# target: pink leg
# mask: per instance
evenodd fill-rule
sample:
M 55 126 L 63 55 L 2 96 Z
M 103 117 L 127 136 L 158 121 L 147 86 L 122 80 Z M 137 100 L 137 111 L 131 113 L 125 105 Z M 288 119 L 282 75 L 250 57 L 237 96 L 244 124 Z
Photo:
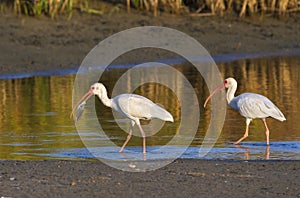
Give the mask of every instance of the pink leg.
M 134 124 L 134 122 L 131 122 L 130 130 L 126 140 L 120 149 L 119 152 L 123 152 L 123 150 L 129 141 L 132 135 L 133 128 Z
M 249 125 L 251 121 L 251 119 L 246 119 L 246 130 L 244 136 L 240 138 L 240 139 L 235 142 L 234 143 L 234 144 L 238 144 L 246 138 L 248 137 Z
M 143 152 L 145 155 L 146 151 L 146 137 L 144 132 L 140 124 L 137 124 L 140 130 L 143 140 Z
M 269 160 L 270 152 L 270 148 L 269 144 L 266 148 L 265 153 L 265 159 L 268 160 Z
M 265 119 L 263 119 L 264 124 L 266 129 L 266 142 L 268 146 L 269 144 L 269 130 Z

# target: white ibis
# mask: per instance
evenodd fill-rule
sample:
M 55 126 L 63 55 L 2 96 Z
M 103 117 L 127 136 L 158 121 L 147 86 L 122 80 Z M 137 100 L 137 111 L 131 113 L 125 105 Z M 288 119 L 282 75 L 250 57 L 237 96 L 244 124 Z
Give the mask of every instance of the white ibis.
M 96 95 L 102 102 L 105 106 L 110 107 L 114 110 L 118 112 L 125 117 L 131 120 L 131 124 L 129 133 L 126 140 L 118 152 L 122 152 L 132 135 L 133 125 L 137 124 L 141 133 L 143 140 L 143 153 L 146 153 L 146 137 L 140 123 L 140 119 L 148 120 L 153 118 L 157 118 L 166 121 L 174 122 L 172 115 L 167 111 L 147 98 L 139 95 L 133 94 L 122 94 L 115 97 L 110 100 L 107 95 L 107 91 L 104 85 L 100 83 L 96 83 L 91 85 L 90 89 L 78 102 L 71 112 L 71 116 L 74 116 L 75 110 L 82 112 L 83 109 L 86 102 L 92 95 Z M 80 118 L 81 112 L 76 116 L 76 120 Z
M 269 130 L 266 121 L 266 117 L 271 117 L 280 121 L 285 121 L 286 119 L 282 112 L 266 97 L 259 94 L 249 93 L 244 93 L 240 95 L 235 97 L 234 95 L 236 91 L 237 87 L 237 83 L 235 79 L 231 78 L 227 78 L 222 84 L 222 85 L 212 92 L 212 93 L 206 100 L 204 106 L 205 107 L 210 98 L 216 93 L 224 88 L 228 88 L 226 98 L 229 105 L 235 110 L 239 111 L 240 114 L 246 118 L 246 130 L 244 136 L 238 140 L 233 144 L 238 144 L 246 138 L 248 137 L 249 125 L 252 119 L 259 118 L 263 120 L 264 125 L 266 129 L 266 142 L 269 146 Z

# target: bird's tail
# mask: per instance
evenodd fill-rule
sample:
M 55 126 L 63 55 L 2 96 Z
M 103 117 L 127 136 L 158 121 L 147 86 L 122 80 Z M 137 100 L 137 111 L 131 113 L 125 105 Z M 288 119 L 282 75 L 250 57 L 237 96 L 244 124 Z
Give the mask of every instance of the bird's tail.
M 151 108 L 151 112 L 152 110 L 151 114 L 153 118 L 156 118 L 166 121 L 174 122 L 173 116 L 166 110 L 159 106 L 160 105 L 155 104 L 156 106 L 155 108 Z
M 286 119 L 283 113 L 276 107 L 276 112 L 273 112 L 275 113 L 271 116 L 274 118 L 280 121 L 285 121 Z

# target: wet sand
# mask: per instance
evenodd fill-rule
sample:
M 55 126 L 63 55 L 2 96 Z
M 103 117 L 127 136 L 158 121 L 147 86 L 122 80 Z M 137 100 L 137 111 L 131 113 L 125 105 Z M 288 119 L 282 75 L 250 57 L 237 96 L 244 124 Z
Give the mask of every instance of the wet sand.
M 287 53 L 300 48 L 300 14 L 294 15 L 289 18 L 278 20 L 270 17 L 260 18 L 256 17 L 244 19 L 239 19 L 237 16 L 227 15 L 223 17 L 182 17 L 164 14 L 154 19 L 151 14 L 139 13 L 134 12 L 127 14 L 124 10 L 113 16 L 107 15 L 99 16 L 75 13 L 69 22 L 66 16 L 52 20 L 46 17 L 31 18 L 22 16 L 18 17 L 10 13 L 3 14 L 0 18 L 0 52 L 1 56 L 0 65 L 0 75 L 10 74 L 38 72 L 59 69 L 78 68 L 84 58 L 99 42 L 115 33 L 130 28 L 142 26 L 161 26 L 173 28 L 183 32 L 194 38 L 206 48 L 211 55 L 235 53 L 244 53 L 283 52 Z
M 186 160 L 177 160 L 169 165 L 158 170 L 144 173 L 132 173 L 119 171 L 103 164 L 99 161 L 0 161 L 0 197 L 67 197 L 71 196 L 80 197 L 102 197 L 106 196 L 115 197 L 193 197 L 300 197 L 300 161 L 218 161 Z M 214 17 L 180 17 L 163 14 L 159 18 L 154 18 L 149 14 L 132 12 L 129 16 L 122 10 L 119 14 L 112 16 L 107 15 L 98 16 L 75 13 L 69 22 L 64 16 L 54 20 L 44 17 L 35 18 L 25 17 L 17 17 L 10 13 L 4 13 L 0 18 L 0 75 L 48 71 L 73 68 L 77 68 L 87 53 L 99 42 L 109 36 L 122 30 L 133 27 L 151 25 L 170 27 L 184 32 L 198 40 L 212 55 L 234 53 L 290 52 L 300 48 L 300 15 L 296 14 L 289 18 L 279 20 L 271 18 L 255 18 L 240 20 L 236 16 Z
M 93 162 L 81 161 L 0 161 L 0 196 L 5 197 L 113 197 L 224 197 L 300 197 L 300 161 L 240 161 L 236 162 L 232 161 L 213 161 L 187 160 L 177 160 L 169 165 L 155 171 L 139 173 L 124 172 L 111 168 L 98 161 Z

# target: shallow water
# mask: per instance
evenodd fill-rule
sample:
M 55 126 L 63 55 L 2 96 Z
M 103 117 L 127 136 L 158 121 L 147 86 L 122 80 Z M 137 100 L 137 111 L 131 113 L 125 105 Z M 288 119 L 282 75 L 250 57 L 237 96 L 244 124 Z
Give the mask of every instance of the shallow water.
M 0 159 L 19 159 L 23 160 L 38 159 L 89 159 L 93 157 L 83 144 L 81 138 L 97 146 L 92 148 L 93 151 L 109 155 L 115 159 L 126 160 L 125 156 L 118 153 L 118 147 L 104 146 L 108 139 L 120 147 L 125 139 L 127 134 L 120 129 L 116 122 L 110 109 L 103 106 L 98 100 L 90 100 L 86 108 L 83 118 L 89 114 L 89 105 L 94 101 L 97 108 L 98 120 L 90 120 L 90 122 L 98 122 L 102 125 L 107 137 L 101 136 L 95 131 L 90 131 L 87 123 L 85 133 L 79 137 L 73 122 L 69 117 L 72 99 L 72 91 L 75 74 L 59 76 L 44 76 L 5 80 L 0 81 L 1 98 L 0 105 L 1 111 L 0 116 L 1 120 L 0 127 Z M 255 92 L 266 96 L 273 101 L 286 116 L 287 122 L 281 122 L 268 118 L 271 144 L 269 148 L 265 146 L 264 126 L 260 120 L 253 121 L 250 128 L 249 136 L 239 147 L 231 144 L 243 135 L 245 127 L 245 119 L 236 112 L 228 107 L 226 118 L 221 135 L 214 147 L 206 156 L 201 155 L 200 147 L 209 124 L 210 114 L 210 109 L 203 109 L 202 105 L 209 93 L 206 85 L 200 74 L 187 64 L 174 65 L 192 84 L 198 96 L 200 112 L 200 118 L 198 130 L 190 146 L 181 157 L 186 158 L 247 160 L 256 159 L 281 159 L 285 160 L 300 159 L 300 113 L 299 109 L 300 103 L 300 61 L 299 56 L 286 56 L 282 57 L 269 57 L 239 60 L 217 64 L 224 77 L 234 76 L 239 84 L 237 94 L 245 92 Z M 148 159 L 159 159 L 171 153 L 181 152 L 181 143 L 179 138 L 177 146 L 171 146 L 160 152 L 156 152 L 160 147 L 167 144 L 177 132 L 180 122 L 180 105 L 173 92 L 158 84 L 148 83 L 136 89 L 135 93 L 145 96 L 167 108 L 174 117 L 175 123 L 168 123 L 157 133 L 147 138 Z M 115 82 L 128 69 L 120 67 L 111 67 L 100 80 L 107 86 L 110 95 Z M 140 153 L 142 141 L 140 137 L 133 137 L 124 153 L 128 155 Z M 176 81 L 176 86 L 181 87 Z M 194 108 L 190 108 L 191 114 Z M 122 122 L 127 120 L 120 118 Z

